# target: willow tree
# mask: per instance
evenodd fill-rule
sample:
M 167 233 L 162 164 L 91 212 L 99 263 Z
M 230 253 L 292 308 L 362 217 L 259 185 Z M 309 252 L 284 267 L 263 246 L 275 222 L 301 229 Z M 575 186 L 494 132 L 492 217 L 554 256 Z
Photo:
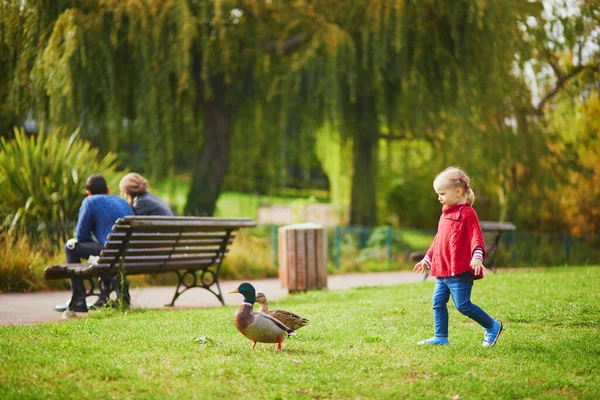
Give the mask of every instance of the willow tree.
M 12 77 L 18 61 L 18 50 L 23 39 L 22 31 L 19 27 L 21 20 L 20 10 L 16 3 L 2 2 L 0 5 L 0 18 L 5 22 L 0 24 L 0 76 L 4 77 L 0 82 L 0 128 L 3 135 L 11 131 L 10 127 L 16 125 L 16 116 L 14 110 L 8 106 L 9 91 L 11 84 L 9 77 Z
M 14 126 L 19 125 L 36 106 L 42 108 L 46 98 L 46 94 L 39 82 L 31 72 L 40 58 L 51 33 L 51 28 L 62 11 L 73 3 L 72 1 L 58 0 L 49 3 L 40 10 L 37 6 L 41 1 L 6 1 L 0 2 L 0 128 L 3 135 L 11 135 Z
M 523 33 L 519 25 L 529 16 L 539 14 L 540 6 L 515 0 L 500 3 L 491 1 L 463 1 L 448 3 L 430 0 L 415 2 L 374 0 L 337 3 L 320 2 L 315 8 L 316 15 L 327 22 L 330 31 L 338 32 L 337 38 L 343 41 L 343 55 L 333 60 L 333 65 L 318 58 L 304 65 L 302 81 L 320 82 L 316 90 L 305 91 L 305 102 L 322 104 L 327 112 L 321 117 L 336 126 L 340 134 L 353 149 L 353 173 L 351 195 L 350 224 L 371 226 L 377 223 L 376 202 L 380 139 L 401 140 L 424 139 L 436 144 L 443 133 L 435 128 L 451 115 L 466 120 L 472 119 L 474 113 L 483 116 L 504 100 L 506 84 L 514 78 L 511 73 L 521 48 Z M 333 83 L 319 78 L 329 67 L 338 71 Z M 330 13 L 332 5 L 338 12 Z
M 0 56 L 12 62 L 7 68 L 12 80 L 7 91 L 12 109 L 23 115 L 33 104 L 39 116 L 56 124 L 83 125 L 82 131 L 111 150 L 138 144 L 148 155 L 148 165 L 151 175 L 163 174 L 172 168 L 180 154 L 189 156 L 199 146 L 186 213 L 212 215 L 228 165 L 231 146 L 254 146 L 257 130 L 268 151 L 253 155 L 273 154 L 272 146 L 282 146 L 280 133 L 295 113 L 302 113 L 302 134 L 313 135 L 324 125 L 333 126 L 353 149 L 353 175 L 350 222 L 355 225 L 375 225 L 379 140 L 424 138 L 443 151 L 444 135 L 436 126 L 455 120 L 478 124 L 494 113 L 494 106 L 503 108 L 512 69 L 519 61 L 524 30 L 520 27 L 529 16 L 539 14 L 539 4 L 510 0 L 500 3 L 489 0 L 452 2 L 395 0 L 319 1 L 150 0 L 143 2 L 132 0 L 61 1 L 51 2 L 14 0 L 2 3 L 12 18 L 2 16 L 3 49 L 18 48 Z M 22 30 L 7 29 L 18 18 Z M 15 60 L 24 48 L 25 57 Z
M 139 145 L 148 155 L 148 168 L 153 176 L 164 174 L 175 164 L 177 149 L 200 145 L 185 211 L 190 214 L 209 215 L 213 213 L 229 161 L 230 139 L 237 120 L 246 120 L 257 112 L 257 104 L 264 104 L 268 92 L 277 78 L 285 80 L 309 58 L 320 39 L 316 34 L 310 8 L 301 2 L 290 5 L 279 2 L 184 0 L 154 1 L 114 0 L 47 2 L 13 0 L 11 11 L 18 10 L 22 31 L 32 32 L 27 43 L 36 50 L 27 62 L 12 69 L 11 76 L 20 77 L 11 83 L 14 91 L 32 87 L 27 107 L 35 106 L 37 116 L 54 124 L 84 126 L 83 132 L 104 144 L 109 150 L 117 150 L 125 145 Z M 16 38 L 8 46 L 18 51 L 24 47 Z M 53 16 L 41 25 L 39 16 L 51 11 Z M 24 114 L 25 106 L 12 102 L 15 110 Z M 14 22 L 4 19 L 4 28 Z M 282 113 L 268 113 L 280 119 Z M 293 57 L 284 57 L 293 50 Z

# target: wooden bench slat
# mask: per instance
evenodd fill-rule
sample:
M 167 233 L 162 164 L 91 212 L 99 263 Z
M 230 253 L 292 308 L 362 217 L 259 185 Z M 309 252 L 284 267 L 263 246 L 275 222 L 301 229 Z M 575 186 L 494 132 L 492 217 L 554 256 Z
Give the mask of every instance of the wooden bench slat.
M 164 221 L 171 222 L 190 221 L 195 223 L 199 223 L 211 225 L 217 225 L 223 223 L 234 224 L 234 223 L 242 227 L 253 227 L 257 224 L 250 218 L 233 218 L 211 217 L 180 216 L 179 216 L 127 216 L 119 219 L 118 221 L 133 221 L 137 222 L 142 221 Z
M 504 222 L 484 221 L 480 221 L 480 226 L 483 232 L 484 231 L 511 231 L 516 229 L 515 225 L 509 222 Z
M 127 249 L 160 248 L 173 248 L 174 246 L 179 247 L 195 247 L 216 246 L 220 246 L 223 242 L 224 237 L 219 239 L 197 240 L 168 240 L 152 241 L 146 240 L 140 241 L 136 240 L 132 240 L 127 243 Z M 107 241 L 105 245 L 105 249 L 114 250 L 121 249 L 123 242 L 121 241 Z M 235 238 L 231 238 L 227 241 L 227 245 L 231 245 Z
M 128 248 L 124 255 L 126 260 L 133 256 L 146 254 L 147 255 L 167 255 L 172 254 L 176 255 L 181 254 L 209 254 L 218 255 L 220 248 L 218 247 L 208 247 L 204 248 L 200 247 L 188 247 L 166 248 Z M 119 256 L 119 250 L 115 249 L 108 250 L 104 250 L 101 254 L 101 258 L 113 258 Z
M 158 263 L 167 260 L 171 259 L 182 260 L 191 260 L 212 259 L 219 255 L 215 251 L 206 254 L 186 253 L 172 255 L 168 254 L 160 255 L 129 255 L 123 258 L 125 265 L 141 261 L 154 261 Z M 98 260 L 98 264 L 112 263 L 116 262 L 120 263 L 120 259 L 115 257 L 104 256 Z
M 166 228 L 176 227 L 187 228 L 195 228 L 199 231 L 203 231 L 207 228 L 233 229 L 237 229 L 245 227 L 253 227 L 257 224 L 250 220 L 242 219 L 238 220 L 232 219 L 213 218 L 215 219 L 184 217 L 142 218 L 138 218 L 125 217 L 117 221 L 116 226 L 130 226 L 137 230 L 142 227 L 153 227 L 159 230 Z
M 187 233 L 189 232 L 179 233 L 154 233 L 132 232 L 130 236 L 130 240 L 170 240 L 180 238 L 183 240 L 201 240 L 220 239 L 225 236 L 226 232 L 218 234 L 207 232 Z M 123 241 L 127 236 L 127 232 L 113 232 L 109 235 L 108 240 L 117 241 Z M 230 232 L 230 237 L 235 238 L 237 235 L 236 231 Z
M 113 225 L 113 232 L 118 232 L 151 233 L 175 233 L 180 232 L 193 233 L 208 232 L 212 233 L 219 232 L 226 233 L 226 227 L 216 226 L 199 226 L 182 224 L 174 225 L 168 225 L 166 224 L 159 227 L 150 224 L 145 225 L 138 225 L 134 226 L 122 225 Z M 237 227 L 233 227 L 229 229 L 237 229 Z
M 126 219 L 124 222 L 130 224 L 134 228 L 151 226 L 157 228 L 170 227 L 174 226 L 183 227 L 190 227 L 201 228 L 205 228 L 238 229 L 244 227 L 253 227 L 257 225 L 252 221 L 247 220 L 213 219 L 209 220 L 197 218 L 183 218 L 177 219 L 171 218 L 167 219 L 163 218 L 159 219 L 139 219 Z
M 187 258 L 191 259 L 194 258 L 213 258 L 219 255 L 221 253 L 215 250 L 202 252 L 202 251 L 191 252 L 179 251 L 181 252 L 167 251 L 155 251 L 153 252 L 140 252 L 127 254 L 123 259 L 125 263 L 134 262 L 140 260 L 155 260 L 157 261 L 168 260 L 171 254 L 173 259 Z M 103 254 L 98 261 L 99 264 L 120 262 L 120 260 L 117 253 L 109 254 Z M 228 250 L 225 250 L 226 255 Z

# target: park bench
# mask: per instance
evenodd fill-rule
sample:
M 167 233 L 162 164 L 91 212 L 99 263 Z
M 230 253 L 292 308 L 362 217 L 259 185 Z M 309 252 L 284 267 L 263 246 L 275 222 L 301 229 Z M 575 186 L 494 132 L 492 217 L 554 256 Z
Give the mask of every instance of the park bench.
M 509 222 L 480 221 L 480 224 L 484 238 L 486 248 L 486 252 L 483 263 L 485 267 L 495 271 L 496 267 L 495 258 L 496 251 L 503 235 L 506 232 L 514 231 L 516 229 L 515 225 Z M 425 256 L 427 252 L 413 252 L 409 254 L 410 260 L 415 263 L 421 261 Z M 424 279 L 426 279 L 429 275 L 429 270 L 427 270 Z
M 177 298 L 187 290 L 197 287 L 203 288 L 214 294 L 224 306 L 225 305 L 219 283 L 219 274 L 221 265 L 240 228 L 255 227 L 255 222 L 247 218 L 232 219 L 207 217 L 130 216 L 117 219 L 96 264 L 64 264 L 47 267 L 44 272 L 44 279 L 81 278 L 89 282 L 89 290 L 86 285 L 86 297 L 99 295 L 95 290 L 94 279 L 122 274 L 122 280 L 128 275 L 175 272 L 179 278 L 173 299 L 168 306 L 173 306 Z M 72 299 L 72 305 L 83 299 Z

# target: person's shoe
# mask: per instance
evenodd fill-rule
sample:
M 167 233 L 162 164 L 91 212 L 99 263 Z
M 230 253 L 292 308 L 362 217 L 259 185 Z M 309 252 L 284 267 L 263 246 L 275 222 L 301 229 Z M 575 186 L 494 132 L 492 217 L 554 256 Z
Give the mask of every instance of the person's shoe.
M 88 308 L 93 309 L 100 309 L 106 307 L 108 302 L 107 301 L 106 299 L 100 298 Z
M 88 312 L 88 308 L 86 303 L 84 302 L 79 302 L 81 303 L 77 303 L 74 307 L 69 307 L 69 310 L 72 311 L 76 312 L 87 313 Z
M 63 312 L 67 310 L 68 306 L 67 304 L 62 304 L 60 305 L 56 305 L 55 307 L 55 311 L 59 312 Z
M 70 319 L 77 318 L 77 314 L 73 311 L 67 310 L 62 314 L 62 318 L 65 319 Z
M 448 345 L 449 341 L 447 337 L 439 337 L 435 336 L 431 338 L 426 340 L 420 341 L 416 344 L 421 345 Z
M 483 343 L 483 347 L 489 347 L 494 346 L 497 341 L 499 336 L 503 329 L 502 323 L 499 321 L 495 321 L 494 326 L 490 329 L 486 329 L 485 331 L 485 335 Z
M 55 306 L 55 311 L 59 312 L 63 312 L 67 310 L 68 308 L 68 303 L 69 305 L 68 301 L 66 304 L 62 304 L 58 305 Z M 94 306 L 89 304 L 88 304 L 85 311 L 80 311 L 84 308 L 81 305 L 77 308 L 80 310 L 76 310 L 74 311 L 81 312 L 87 312 L 88 308 L 90 308 Z

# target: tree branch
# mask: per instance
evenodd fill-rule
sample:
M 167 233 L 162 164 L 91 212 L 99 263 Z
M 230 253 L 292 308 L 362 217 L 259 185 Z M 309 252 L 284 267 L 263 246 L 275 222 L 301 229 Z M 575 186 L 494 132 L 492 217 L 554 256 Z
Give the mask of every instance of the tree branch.
M 537 106 L 535 110 L 536 114 L 540 116 L 544 114 L 543 108 L 551 99 L 559 93 L 560 89 L 562 89 L 568 81 L 583 71 L 583 70 L 589 66 L 584 66 L 580 65 L 575 68 L 567 74 L 563 75 L 553 63 L 549 60 L 550 65 L 554 69 L 556 68 L 555 72 L 557 75 L 557 81 L 555 87 L 547 93 L 541 100 Z
M 280 54 L 284 54 L 298 47 L 305 38 L 304 32 L 298 32 L 288 39 L 283 41 L 278 39 L 264 40 L 261 44 L 264 51 L 268 53 L 273 53 L 277 52 Z M 262 17 L 255 13 L 253 9 L 246 5 L 243 0 L 236 8 L 240 9 L 244 13 L 254 18 L 259 25 L 265 26 L 266 24 Z
M 551 67 L 559 80 L 562 79 L 562 70 L 561 72 L 556 62 L 554 61 L 555 57 L 550 53 L 548 53 L 548 62 Z
M 262 42 L 262 46 L 264 51 L 268 53 L 273 53 L 277 52 L 280 54 L 284 54 L 298 47 L 304 39 L 305 35 L 303 31 L 295 34 L 291 37 L 285 41 L 277 40 L 266 40 Z

